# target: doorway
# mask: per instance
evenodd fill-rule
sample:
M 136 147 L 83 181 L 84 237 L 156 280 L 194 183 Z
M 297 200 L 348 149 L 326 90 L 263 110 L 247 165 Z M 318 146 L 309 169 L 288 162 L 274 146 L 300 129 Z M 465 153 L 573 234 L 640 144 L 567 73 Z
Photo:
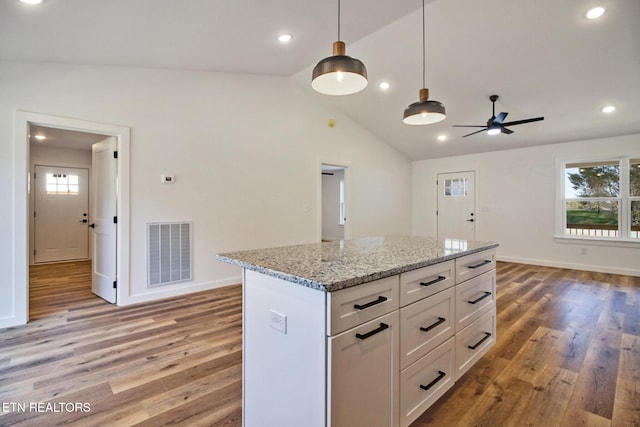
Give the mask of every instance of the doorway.
M 475 171 L 464 171 L 466 172 L 444 173 L 437 174 L 437 234 L 438 238 L 444 238 L 470 240 L 475 240 L 477 219 L 475 213 Z
M 321 241 L 333 241 L 345 239 L 349 237 L 348 223 L 347 219 L 348 211 L 347 194 L 348 196 L 347 183 L 348 167 L 345 165 L 321 163 L 320 216 L 320 230 Z
M 33 190 L 30 144 L 31 131 L 40 127 L 47 128 L 60 132 L 75 132 L 97 134 L 103 139 L 108 138 L 113 139 L 118 147 L 118 156 L 113 158 L 117 166 L 117 179 L 114 179 L 114 192 L 117 196 L 116 215 L 113 219 L 115 224 L 117 218 L 114 241 L 117 241 L 113 262 L 116 266 L 116 274 L 119 287 L 114 289 L 113 302 L 120 304 L 126 300 L 127 295 L 120 290 L 129 288 L 129 132 L 129 128 L 87 121 L 27 112 L 15 112 L 15 180 L 16 184 L 14 226 L 15 233 L 14 246 L 16 265 L 14 272 L 14 305 L 17 322 L 26 323 L 29 319 L 29 252 L 30 240 L 34 235 L 29 229 L 29 198 Z M 114 279 L 113 286 L 117 285 Z

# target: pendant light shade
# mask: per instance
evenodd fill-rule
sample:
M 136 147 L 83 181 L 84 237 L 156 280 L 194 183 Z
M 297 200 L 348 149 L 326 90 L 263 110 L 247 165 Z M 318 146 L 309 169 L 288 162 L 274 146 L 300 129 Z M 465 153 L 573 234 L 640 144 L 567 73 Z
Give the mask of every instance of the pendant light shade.
M 329 95 L 349 95 L 363 90 L 367 85 L 367 73 L 365 65 L 359 60 L 345 55 L 345 43 L 341 41 L 336 41 L 333 45 L 333 56 L 321 60 L 314 68 L 312 76 L 312 88 L 318 92 Z
M 312 88 L 322 94 L 338 96 L 352 94 L 363 90 L 367 85 L 367 73 L 365 65 L 359 60 L 346 55 L 346 50 L 345 43 L 340 40 L 340 0 L 338 0 L 338 41 L 333 43 L 333 55 L 322 60 L 315 66 L 312 75 Z
M 429 91 L 425 86 L 426 39 L 425 34 L 425 4 L 423 0 L 422 5 L 423 33 L 423 87 L 419 92 L 419 101 L 411 104 L 404 110 L 403 123 L 411 125 L 425 125 L 440 122 L 446 118 L 446 113 L 444 105 L 440 101 L 429 100 Z
M 404 111 L 403 123 L 411 125 L 422 125 L 440 122 L 446 118 L 446 113 L 444 105 L 441 102 L 433 100 L 428 100 L 428 89 L 424 88 L 419 91 L 419 97 L 420 101 L 410 104 Z

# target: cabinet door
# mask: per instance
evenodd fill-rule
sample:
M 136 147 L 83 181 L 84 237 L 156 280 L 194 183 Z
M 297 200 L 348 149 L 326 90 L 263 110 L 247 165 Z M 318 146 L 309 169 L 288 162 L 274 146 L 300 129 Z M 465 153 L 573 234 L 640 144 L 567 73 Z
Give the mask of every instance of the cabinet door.
M 492 270 L 481 275 L 475 277 L 455 287 L 456 291 L 456 333 L 467 327 L 489 309 L 496 306 L 496 271 Z
M 399 419 L 398 405 L 399 371 L 398 357 L 399 335 L 399 312 L 395 311 L 348 330 L 334 337 L 329 337 L 329 366 L 327 418 L 331 427 L 352 427 L 356 426 L 379 427 L 397 426 Z
M 495 306 L 469 326 L 456 335 L 456 351 L 455 355 L 456 359 L 456 381 L 467 371 L 485 354 L 496 344 L 496 310 Z

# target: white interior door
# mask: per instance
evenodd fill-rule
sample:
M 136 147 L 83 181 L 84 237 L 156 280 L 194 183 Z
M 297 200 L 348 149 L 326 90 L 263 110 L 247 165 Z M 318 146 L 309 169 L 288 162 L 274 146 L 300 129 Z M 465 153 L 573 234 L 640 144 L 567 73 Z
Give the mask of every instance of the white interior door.
M 475 240 L 476 219 L 475 210 L 475 171 L 468 171 L 466 172 L 446 173 L 438 174 L 437 183 L 437 189 L 438 193 L 437 200 L 437 220 L 438 238 L 444 238 Z
M 116 303 L 116 277 L 117 199 L 116 187 L 117 171 L 117 161 L 114 155 L 116 148 L 116 139 L 112 137 L 92 145 L 92 171 L 93 175 L 92 184 L 93 197 L 92 199 L 91 226 L 93 234 L 92 292 L 109 302 Z
M 34 222 L 35 244 L 34 263 L 40 263 L 84 259 L 88 259 L 88 227 L 87 229 L 89 189 L 88 169 L 80 168 L 72 168 L 36 165 L 35 170 L 34 181 L 35 191 Z

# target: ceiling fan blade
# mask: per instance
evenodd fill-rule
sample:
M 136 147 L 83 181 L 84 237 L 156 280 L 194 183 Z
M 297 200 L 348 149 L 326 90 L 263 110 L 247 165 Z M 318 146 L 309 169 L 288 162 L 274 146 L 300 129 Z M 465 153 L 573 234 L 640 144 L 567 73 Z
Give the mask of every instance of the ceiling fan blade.
M 506 126 L 511 126 L 528 123 L 533 122 L 540 121 L 544 120 L 544 117 L 536 117 L 538 118 L 533 118 L 515 121 L 504 123 L 501 125 Z
M 461 137 L 464 137 L 462 138 L 466 137 L 482 132 L 486 131 L 486 127 L 483 128 L 483 129 L 470 133 Z
M 501 130 L 502 133 L 507 134 L 511 134 L 515 132 L 511 130 L 504 127 L 502 127 Z
M 452 127 L 471 127 L 482 128 L 486 128 L 486 125 L 452 125 Z
M 494 120 L 493 118 L 492 124 L 498 124 L 502 125 L 504 120 L 506 117 L 508 113 L 506 112 L 501 112 Z

